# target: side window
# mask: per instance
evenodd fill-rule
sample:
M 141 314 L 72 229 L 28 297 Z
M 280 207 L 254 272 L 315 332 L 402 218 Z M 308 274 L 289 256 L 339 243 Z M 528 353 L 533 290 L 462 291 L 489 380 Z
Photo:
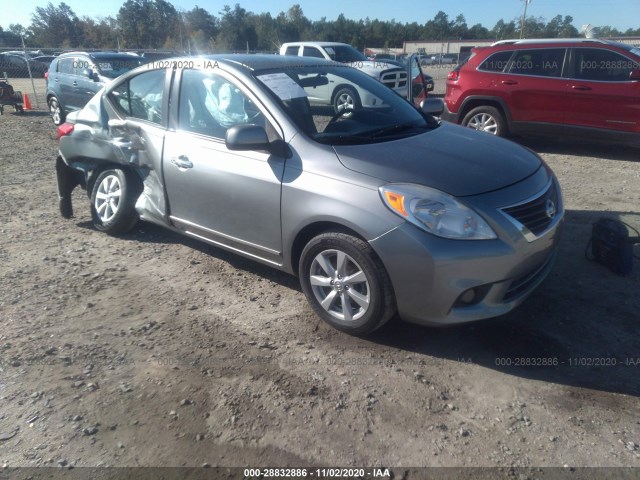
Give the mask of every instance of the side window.
M 540 49 L 522 50 L 516 50 L 515 54 L 509 63 L 509 68 L 508 73 L 515 74 L 549 77 L 561 77 L 566 48 L 542 48 Z
M 64 74 L 72 74 L 75 72 L 74 63 L 77 59 L 70 57 L 58 60 L 58 72 Z
M 296 56 L 298 55 L 299 47 L 297 46 L 289 46 L 286 48 L 285 55 Z
M 508 64 L 508 62 L 512 55 L 514 51 L 503 51 L 492 54 L 478 67 L 478 70 L 492 72 L 502 72 Z
M 227 129 L 233 126 L 243 124 L 255 124 L 263 126 L 269 131 L 269 126 L 264 116 L 253 102 L 238 88 L 230 81 L 214 73 L 197 70 L 185 70 L 182 75 L 179 97 L 179 117 L 178 121 L 180 129 L 224 139 Z
M 603 49 L 591 48 L 574 48 L 573 67 L 573 78 L 584 80 L 605 81 L 629 81 L 629 77 L 631 70 L 640 68 L 639 64 L 615 52 Z
M 159 124 L 162 122 L 162 109 L 164 88 L 165 70 L 155 70 L 148 72 L 142 73 L 118 85 L 110 94 L 110 99 L 125 115 Z
M 306 46 L 303 49 L 303 56 L 307 57 L 324 58 L 324 57 L 318 48 Z

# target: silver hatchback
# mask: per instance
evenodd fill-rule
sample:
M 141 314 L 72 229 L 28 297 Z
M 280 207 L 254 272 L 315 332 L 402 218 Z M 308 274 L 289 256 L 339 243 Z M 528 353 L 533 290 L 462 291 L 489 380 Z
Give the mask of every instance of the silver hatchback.
M 536 154 L 508 141 L 438 121 L 372 78 L 350 67 L 323 60 L 281 56 L 232 55 L 201 58 L 178 59 L 146 65 L 119 77 L 59 127 L 60 154 L 56 164 L 61 214 L 72 217 L 71 192 L 78 184 L 89 193 L 95 227 L 112 235 L 131 230 L 138 219 L 152 222 L 299 276 L 303 291 L 315 312 L 330 325 L 352 334 L 368 334 L 394 316 L 417 323 L 443 325 L 472 321 L 504 314 L 520 304 L 548 274 L 554 262 L 564 212 L 560 188 L 553 173 Z M 357 93 L 359 102 L 337 113 L 329 106 L 337 83 Z

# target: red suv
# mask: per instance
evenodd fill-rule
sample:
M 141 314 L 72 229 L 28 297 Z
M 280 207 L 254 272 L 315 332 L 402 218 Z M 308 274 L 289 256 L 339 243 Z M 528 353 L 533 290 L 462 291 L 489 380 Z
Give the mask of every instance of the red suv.
M 640 48 L 598 39 L 575 39 L 541 40 L 502 40 L 489 47 L 475 48 L 469 60 L 449 73 L 446 90 L 444 119 L 493 134 L 503 136 L 513 133 L 551 133 L 555 135 L 584 134 L 611 138 L 611 133 L 622 139 L 628 138 L 634 142 L 640 141 Z

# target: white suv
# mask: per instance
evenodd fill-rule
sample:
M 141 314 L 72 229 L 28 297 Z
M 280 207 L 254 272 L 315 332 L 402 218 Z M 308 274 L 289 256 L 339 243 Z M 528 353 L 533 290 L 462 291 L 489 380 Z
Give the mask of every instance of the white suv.
M 336 42 L 310 42 L 298 42 L 284 43 L 280 49 L 280 55 L 313 57 L 336 61 L 346 64 L 361 71 L 378 80 L 402 96 L 407 97 L 407 74 L 406 70 L 396 65 L 382 61 L 371 61 L 350 45 Z M 335 85 L 329 95 L 316 98 L 308 88 L 305 89 L 314 103 L 332 104 L 336 113 L 344 109 L 356 109 L 364 104 L 369 107 L 367 99 L 360 95 L 357 88 L 351 85 L 340 83 Z

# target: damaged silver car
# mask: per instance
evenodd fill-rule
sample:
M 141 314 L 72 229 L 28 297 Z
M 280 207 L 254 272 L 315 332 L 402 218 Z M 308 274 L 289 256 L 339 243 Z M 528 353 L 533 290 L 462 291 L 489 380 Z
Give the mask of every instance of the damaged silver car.
M 61 151 L 56 164 L 61 214 L 72 217 L 71 193 L 77 185 L 88 191 L 95 228 L 112 235 L 130 231 L 141 218 L 298 276 L 304 292 L 315 313 L 334 327 L 352 334 L 368 334 L 394 316 L 420 324 L 447 325 L 498 316 L 515 308 L 542 282 L 554 264 L 564 212 L 560 187 L 553 173 L 536 154 L 513 143 L 441 121 L 428 114 L 429 104 L 419 109 L 368 75 L 337 63 L 317 59 L 267 55 L 230 55 L 149 63 L 116 79 L 58 128 Z M 329 100 L 337 82 L 349 87 L 361 97 L 353 108 L 334 111 Z

